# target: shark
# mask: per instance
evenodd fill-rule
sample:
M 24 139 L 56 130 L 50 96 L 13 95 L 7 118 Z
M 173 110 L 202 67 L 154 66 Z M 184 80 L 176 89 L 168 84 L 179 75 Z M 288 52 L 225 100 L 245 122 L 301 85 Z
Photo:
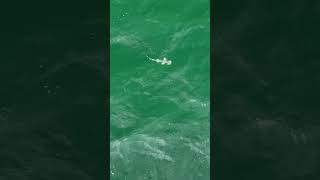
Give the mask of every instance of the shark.
M 171 65 L 172 63 L 172 61 L 167 59 L 167 58 L 164 57 L 163 59 L 156 59 L 150 58 L 148 55 L 147 57 L 148 59 L 155 62 L 160 63 L 162 65 Z

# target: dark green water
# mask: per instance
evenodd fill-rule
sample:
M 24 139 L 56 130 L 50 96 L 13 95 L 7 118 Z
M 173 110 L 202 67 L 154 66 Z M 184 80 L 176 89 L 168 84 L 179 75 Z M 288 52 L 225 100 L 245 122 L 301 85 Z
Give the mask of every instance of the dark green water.
M 107 39 L 106 35 L 105 6 L 92 3 L 88 4 L 80 2 L 70 1 L 62 3 L 58 1 L 53 2 L 27 1 L 4 8 L 9 12 L 5 15 L 5 23 L 1 32 L 5 46 L 1 54 L 0 71 L 0 158 L 0 180 L 90 180 L 105 179 L 106 160 L 108 155 L 106 139 L 107 128 L 106 77 L 106 51 Z
M 111 11 L 110 18 L 110 57 L 111 61 L 110 94 L 111 115 L 110 120 L 111 130 L 110 134 L 111 142 L 110 146 L 111 167 L 110 171 L 112 180 L 138 180 L 142 179 L 167 180 L 209 180 L 210 154 L 209 123 L 210 63 L 210 29 L 209 0 L 195 1 L 158 1 L 152 0 L 144 1 L 136 0 L 130 1 L 112 0 L 110 6 Z M 150 61 L 146 56 L 156 59 L 166 58 L 173 61 L 171 65 L 163 65 Z
M 213 42 L 214 76 L 213 109 L 214 119 L 212 143 L 214 148 L 212 149 L 214 170 L 212 175 L 215 180 L 314 180 L 319 179 L 320 146 L 319 141 L 319 93 L 320 89 L 319 58 L 319 28 L 318 24 L 319 18 L 319 1 L 247 1 L 222 1 L 215 0 L 213 11 Z

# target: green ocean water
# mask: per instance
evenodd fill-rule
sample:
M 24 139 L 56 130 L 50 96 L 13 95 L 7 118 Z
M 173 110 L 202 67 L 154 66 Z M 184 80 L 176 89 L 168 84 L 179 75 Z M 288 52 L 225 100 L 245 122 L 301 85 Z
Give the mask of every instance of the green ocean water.
M 5 20 L 2 25 L 2 34 L 6 37 L 1 39 L 5 46 L 1 54 L 0 69 L 0 79 L 1 83 L 0 90 L 0 180 L 87 180 L 106 179 L 105 163 L 108 155 L 106 139 L 107 125 L 107 105 L 106 100 L 107 92 L 106 57 L 107 33 L 105 17 L 106 13 L 106 1 L 101 4 L 96 2 L 64 1 L 45 2 L 36 0 L 37 1 L 20 2 L 18 6 L 13 2 L 4 3 Z
M 163 180 L 204 180 L 209 179 L 210 155 L 210 117 L 209 113 L 210 105 L 210 5 L 210 0 L 173 1 L 137 0 L 128 1 L 118 0 L 111 0 L 110 5 L 110 102 L 111 109 L 110 122 L 110 176 L 112 180 L 140 180 L 144 179 Z M 156 59 L 166 58 L 172 61 L 172 65 L 164 65 L 149 60 L 147 56 Z

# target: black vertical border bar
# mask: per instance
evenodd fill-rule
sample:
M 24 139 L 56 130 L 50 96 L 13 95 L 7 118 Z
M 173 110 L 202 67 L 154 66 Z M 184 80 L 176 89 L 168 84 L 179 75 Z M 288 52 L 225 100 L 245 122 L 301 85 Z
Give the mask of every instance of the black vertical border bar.
M 106 97 L 107 103 L 106 101 L 107 107 L 107 115 L 106 113 L 107 118 L 106 122 L 107 132 L 106 131 L 107 136 L 106 141 L 107 139 L 107 147 L 106 151 L 108 154 L 106 160 L 107 165 L 105 166 L 107 167 L 106 169 L 107 173 L 106 174 L 108 180 L 110 177 L 110 131 L 111 133 L 110 128 L 110 0 L 106 0 L 106 38 L 106 69 L 107 67 L 106 74 L 106 81 L 107 81 L 106 85 L 107 93 L 106 91 L 107 99 Z
M 213 138 L 213 120 L 214 122 L 213 113 L 213 74 L 213 52 L 213 21 L 213 1 L 215 0 L 210 0 L 210 39 L 210 179 L 214 178 L 213 177 Z

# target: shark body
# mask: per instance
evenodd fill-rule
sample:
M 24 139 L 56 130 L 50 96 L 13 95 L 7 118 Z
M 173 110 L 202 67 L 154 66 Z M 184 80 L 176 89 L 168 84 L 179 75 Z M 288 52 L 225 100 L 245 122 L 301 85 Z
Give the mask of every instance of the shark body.
M 160 63 L 162 65 L 171 65 L 172 63 L 172 61 L 167 59 L 167 58 L 164 57 L 163 59 L 156 59 L 150 58 L 148 55 L 147 57 L 148 59 L 155 62 Z

